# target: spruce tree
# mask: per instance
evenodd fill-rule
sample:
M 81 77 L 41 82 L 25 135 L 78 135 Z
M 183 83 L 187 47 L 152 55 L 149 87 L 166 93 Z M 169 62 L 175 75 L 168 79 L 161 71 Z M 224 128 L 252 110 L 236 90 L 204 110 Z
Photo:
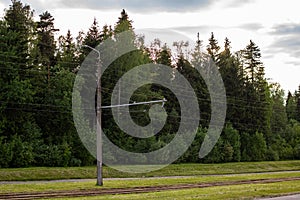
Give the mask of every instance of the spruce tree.
M 47 78 L 48 82 L 50 81 L 51 71 L 51 67 L 53 67 L 56 63 L 55 52 L 56 54 L 56 43 L 54 38 L 55 32 L 59 31 L 60 30 L 54 28 L 54 17 L 47 11 L 39 15 L 40 19 L 41 20 L 37 22 L 37 35 L 38 39 L 37 46 L 37 65 L 40 67 L 42 71 L 47 71 Z
M 286 105 L 286 111 L 288 119 L 289 120 L 297 118 L 295 116 L 295 112 L 296 108 L 295 99 L 291 92 L 289 91 L 287 96 Z
M 271 126 L 271 132 L 272 134 L 270 140 L 271 138 L 271 142 L 274 142 L 275 138 L 284 134 L 287 124 L 288 120 L 287 113 L 285 108 L 284 95 L 284 91 L 281 89 L 279 84 L 272 84 L 271 87 L 272 107 Z
M 220 48 L 219 44 L 218 46 L 218 41 L 215 39 L 214 34 L 212 31 L 211 36 L 209 39 L 209 45 L 207 47 L 207 51 L 208 53 L 211 57 L 214 62 L 218 62 L 218 56 Z
M 32 67 L 30 59 L 30 54 L 32 50 L 32 47 L 34 35 L 34 30 L 35 28 L 33 18 L 33 12 L 29 5 L 23 5 L 22 1 L 16 0 L 12 0 L 12 3 L 6 11 L 4 17 L 4 21 L 7 25 L 7 30 L 14 32 L 19 36 L 13 41 L 9 45 L 17 47 L 15 51 L 16 51 L 17 56 L 14 61 L 19 64 L 19 68 L 24 70 L 19 71 L 20 77 L 22 80 L 27 79 L 24 77 L 29 75 L 26 73 L 28 69 Z
M 241 131 L 243 130 L 242 125 L 241 125 L 244 114 L 243 106 L 243 102 L 241 102 L 243 90 L 243 76 L 241 73 L 241 65 L 238 59 L 231 52 L 231 48 L 229 39 L 225 38 L 224 46 L 224 50 L 219 54 L 219 58 L 217 64 L 219 68 L 224 84 L 226 90 L 227 104 L 227 110 L 226 121 L 231 123 L 235 128 Z
M 60 36 L 58 40 L 59 45 L 59 49 L 57 57 L 58 61 L 58 66 L 67 70 L 71 71 L 76 72 L 79 65 L 79 51 L 72 35 L 69 29 L 66 36 Z
M 261 56 L 260 50 L 258 46 L 251 40 L 250 39 L 250 44 L 248 45 L 247 46 L 243 52 L 243 57 L 245 61 L 245 69 L 247 78 L 249 79 L 251 83 L 253 83 L 263 77 L 264 75 L 262 63 L 260 60 Z
M 14 167 L 24 167 L 32 165 L 34 163 L 35 155 L 35 149 L 39 144 L 38 140 L 40 136 L 40 130 L 35 121 L 33 114 L 33 97 L 35 92 L 32 86 L 32 71 L 31 73 L 32 64 L 30 57 L 34 27 L 32 17 L 33 13 L 29 5 L 24 5 L 19 1 L 13 0 L 9 8 L 5 13 L 4 20 L 0 22 L 0 54 L 2 58 L 1 60 L 0 67 L 1 72 L 0 79 L 1 86 L 0 93 L 1 108 L 0 117 L 0 140 L 5 140 L 11 150 L 11 155 L 5 154 L 7 156 L 5 166 Z M 0 152 L 1 156 L 4 152 Z
M 267 144 L 271 139 L 271 127 L 270 127 L 272 111 L 271 110 L 271 98 L 270 89 L 265 77 L 264 76 L 264 68 L 263 64 L 260 59 L 261 55 L 259 47 L 250 39 L 250 44 L 246 46 L 245 50 L 242 52 L 244 64 L 245 80 L 245 90 L 244 97 L 246 104 L 246 109 L 245 124 L 248 122 L 246 126 L 248 130 L 247 132 L 251 134 L 255 134 L 257 132 L 264 134 Z
M 126 11 L 125 10 L 124 8 L 121 13 L 121 16 L 119 17 L 117 22 L 114 28 L 114 33 L 116 34 L 126 31 L 133 31 L 133 27 L 132 25 L 133 21 L 129 19 L 129 17 Z
M 295 116 L 296 115 L 295 117 L 298 122 L 300 122 L 300 85 L 299 88 L 297 92 L 295 93 L 296 103 L 296 109 L 295 114 L 296 112 Z
M 101 38 L 104 40 L 111 38 L 113 35 L 113 31 L 111 26 L 105 25 L 104 24 L 102 31 Z
M 98 23 L 97 19 L 95 17 L 94 20 L 85 37 L 83 43 L 85 45 L 87 45 L 94 48 L 100 44 L 102 40 L 101 33 Z

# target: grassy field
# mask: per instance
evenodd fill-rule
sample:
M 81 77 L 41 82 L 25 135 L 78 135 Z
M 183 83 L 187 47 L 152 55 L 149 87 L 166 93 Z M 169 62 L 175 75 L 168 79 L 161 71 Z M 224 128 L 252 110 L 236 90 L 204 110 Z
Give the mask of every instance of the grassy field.
M 107 167 L 103 167 L 103 176 L 106 178 L 117 178 L 140 177 L 149 177 L 172 176 L 197 176 L 202 175 L 225 174 L 234 174 L 258 172 L 264 172 L 287 171 L 300 170 L 300 161 L 280 161 L 278 162 L 264 162 L 242 163 L 209 164 L 174 164 L 160 170 L 152 172 L 145 174 L 135 174 L 123 173 Z M 14 169 L 0 169 L 0 181 L 19 181 L 42 180 L 74 179 L 83 179 L 96 178 L 96 166 L 86 167 L 62 168 L 36 168 Z
M 145 174 L 131 174 L 119 172 L 108 167 L 104 167 L 104 177 L 115 178 L 135 178 L 137 179 L 108 180 L 104 180 L 104 187 L 95 186 L 95 181 L 73 182 L 43 182 L 20 184 L 3 184 L 0 188 L 0 193 L 42 192 L 84 190 L 92 189 L 127 188 L 146 186 L 157 186 L 202 183 L 228 182 L 246 180 L 256 180 L 286 178 L 300 177 L 300 161 L 283 161 L 279 162 L 266 162 L 244 163 L 208 164 L 186 164 L 172 165 L 160 170 Z M 75 198 L 70 199 L 109 199 L 128 199 L 132 200 L 157 199 L 233 199 L 252 199 L 256 197 L 260 197 L 296 193 L 300 193 L 300 181 L 292 181 L 260 184 L 262 183 L 224 186 L 217 186 L 206 188 L 178 190 L 136 194 L 118 195 L 108 195 L 95 197 Z M 0 169 L 0 181 L 56 180 L 57 179 L 84 179 L 96 177 L 96 167 L 61 168 L 37 168 L 15 169 Z M 166 178 L 169 176 L 187 176 L 185 177 L 172 177 Z M 277 172 L 275 173 L 259 173 L 261 172 Z
M 181 199 L 190 200 L 200 200 L 198 199 L 205 200 L 234 199 L 253 199 L 259 197 L 275 196 L 280 195 L 295 193 L 299 193 L 300 189 L 300 181 L 293 181 L 289 182 L 274 183 L 264 184 L 254 184 L 244 185 L 222 186 L 213 187 L 207 188 L 193 189 L 170 191 L 156 192 L 150 193 L 138 194 L 116 195 L 110 195 L 94 197 L 66 198 L 65 199 L 61 198 L 59 200 L 68 200 L 72 199 L 75 200 L 79 199 L 86 200 L 114 200 L 118 199 L 129 200 L 149 200 L 147 199 L 156 200 L 183 200 Z
M 277 172 L 279 173 L 263 174 L 250 174 L 209 176 L 182 177 L 174 178 L 145 178 L 125 180 L 104 180 L 104 187 L 95 186 L 95 181 L 81 182 L 58 182 L 38 183 L 16 184 L 7 184 L 1 185 L 0 193 L 9 193 L 32 192 L 42 192 L 51 191 L 72 190 L 95 189 L 122 188 L 129 188 L 145 186 L 152 186 L 175 185 L 183 184 L 204 183 L 227 182 L 246 180 L 254 180 L 286 178 L 300 177 L 300 172 Z

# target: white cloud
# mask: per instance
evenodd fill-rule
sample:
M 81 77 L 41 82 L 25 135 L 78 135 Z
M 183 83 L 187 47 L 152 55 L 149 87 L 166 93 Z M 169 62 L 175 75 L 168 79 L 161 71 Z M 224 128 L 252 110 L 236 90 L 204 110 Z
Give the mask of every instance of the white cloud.
M 64 0 L 52 0 L 50 5 L 49 1 L 43 0 L 28 0 L 28 3 L 32 4 L 32 5 L 40 10 L 47 8 L 65 8 L 84 9 L 107 10 L 112 10 L 126 8 L 139 13 L 158 11 L 165 11 L 169 12 L 174 11 L 189 11 L 197 9 L 206 7 L 214 1 L 206 0 L 191 0 L 187 1 L 177 0 L 150 0 L 152 1 L 146 0 L 72 0 L 68 1 Z
M 287 94 L 288 91 L 295 92 L 293 91 L 297 90 L 300 83 L 299 77 L 300 71 L 300 67 L 296 65 L 295 64 L 300 61 L 298 60 L 300 59 L 296 59 L 285 53 L 276 53 L 278 54 L 273 54 L 273 58 L 265 58 L 265 60 L 263 56 L 266 72 L 266 76 L 271 79 L 272 82 L 276 82 L 280 83 L 280 84 Z
M 281 84 L 285 90 L 296 90 L 300 82 L 298 76 L 300 72 L 297 67 L 300 63 L 300 22 L 299 7 L 296 0 L 275 1 L 271 0 L 193 0 L 188 1 L 176 0 L 94 0 L 52 0 L 51 2 L 47 0 L 27 0 L 26 2 L 39 13 L 48 9 L 55 19 L 55 26 L 61 30 L 60 34 L 65 34 L 69 28 L 75 37 L 79 30 L 87 30 L 92 23 L 94 16 L 98 19 L 101 28 L 104 24 L 114 25 L 120 15 L 121 9 L 125 8 L 128 12 L 129 16 L 134 22 L 133 26 L 137 29 L 146 28 L 167 28 L 176 30 L 195 40 L 197 32 L 200 32 L 200 36 L 206 45 L 211 32 L 214 32 L 220 46 L 223 46 L 224 38 L 229 37 L 234 51 L 242 49 L 248 44 L 251 38 L 261 49 L 268 77 L 273 79 Z M 0 8 L 8 8 L 10 0 L 1 0 Z

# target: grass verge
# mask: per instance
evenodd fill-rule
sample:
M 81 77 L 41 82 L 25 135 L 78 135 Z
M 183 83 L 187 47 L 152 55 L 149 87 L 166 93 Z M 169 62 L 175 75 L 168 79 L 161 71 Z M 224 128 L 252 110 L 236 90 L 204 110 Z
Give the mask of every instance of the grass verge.
M 202 176 L 174 178 L 147 178 L 124 180 L 108 180 L 104 181 L 104 186 L 102 187 L 95 186 L 95 181 L 83 182 L 58 182 L 38 183 L 16 184 L 5 184 L 1 185 L 0 189 L 0 193 L 10 193 L 33 192 L 39 192 L 60 191 L 65 190 L 63 191 L 82 190 L 95 189 L 120 188 L 127 188 L 147 186 L 153 186 L 174 185 L 183 184 L 204 183 L 227 182 L 234 181 L 247 180 L 270 179 L 300 177 L 300 172 L 278 172 L 280 173 L 262 174 L 254 174 L 232 175 L 210 176 Z
M 174 164 L 157 171 L 142 174 L 126 173 L 121 172 L 108 167 L 103 167 L 103 176 L 106 178 L 112 178 L 147 177 L 172 176 L 195 176 L 202 175 L 225 174 L 238 174 L 243 173 L 264 172 L 287 171 L 291 171 L 300 170 L 300 161 L 280 161 L 276 162 L 246 162 L 236 163 L 214 164 Z M 0 169 L 0 181 L 19 181 L 42 180 L 76 179 L 85 179 L 96 178 L 96 167 L 92 166 L 93 167 L 82 167 L 60 168 L 36 168 L 14 169 Z
M 182 190 L 168 191 L 138 194 L 114 195 L 99 196 L 95 197 L 65 198 L 61 198 L 58 200 L 75 200 L 79 199 L 90 200 L 114 200 L 118 199 L 129 200 L 149 200 L 147 199 L 156 200 L 183 200 L 181 199 L 190 200 L 198 199 L 205 200 L 233 199 L 252 199 L 260 197 L 273 196 L 284 195 L 294 193 L 299 193 L 300 189 L 300 181 L 291 181 L 287 182 L 274 183 L 262 184 L 235 185 L 231 186 L 221 186 L 206 188 L 192 189 Z

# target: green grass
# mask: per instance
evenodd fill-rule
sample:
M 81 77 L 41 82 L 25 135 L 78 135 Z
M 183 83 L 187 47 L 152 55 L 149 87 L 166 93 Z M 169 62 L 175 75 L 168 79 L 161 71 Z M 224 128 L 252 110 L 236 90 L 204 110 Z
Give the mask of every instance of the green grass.
M 135 174 L 125 173 L 106 167 L 103 168 L 103 176 L 107 178 L 107 177 L 111 178 L 146 177 L 171 176 L 196 176 L 201 175 L 224 174 L 236 174 L 240 173 L 263 172 L 285 171 L 300 170 L 300 161 L 280 161 L 278 162 L 268 162 L 238 163 L 212 164 L 174 164 L 160 170 L 152 172 L 141 174 Z M 0 169 L 0 181 L 18 181 L 41 180 L 75 179 L 83 179 L 96 178 L 96 167 L 83 167 L 61 168 L 36 168 L 14 169 Z
M 289 194 L 294 193 L 299 193 L 300 189 L 300 181 L 290 181 L 286 182 L 263 184 L 234 185 L 232 186 L 221 186 L 206 188 L 195 189 L 179 190 L 168 191 L 148 193 L 138 194 L 116 195 L 109 195 L 93 197 L 67 198 L 60 198 L 60 200 L 69 199 L 78 200 L 76 199 L 97 200 L 114 200 L 118 199 L 129 200 L 149 200 L 147 199 L 156 200 L 183 200 L 181 199 L 190 200 L 196 199 L 207 200 L 232 199 L 251 199 L 259 197 L 273 196 Z
M 281 173 L 263 174 L 254 174 L 232 175 L 210 176 L 180 177 L 182 178 L 145 178 L 129 180 L 104 180 L 104 186 L 102 187 L 95 186 L 95 181 L 83 182 L 64 182 L 52 183 L 54 182 L 46 183 L 38 183 L 16 184 L 7 184 L 1 185 L 0 193 L 9 193 L 32 192 L 44 192 L 49 191 L 72 190 L 94 189 L 115 188 L 128 188 L 146 186 L 152 186 L 175 185 L 181 184 L 204 183 L 221 182 L 247 180 L 268 179 L 281 178 L 300 177 L 300 172 L 279 172 Z

